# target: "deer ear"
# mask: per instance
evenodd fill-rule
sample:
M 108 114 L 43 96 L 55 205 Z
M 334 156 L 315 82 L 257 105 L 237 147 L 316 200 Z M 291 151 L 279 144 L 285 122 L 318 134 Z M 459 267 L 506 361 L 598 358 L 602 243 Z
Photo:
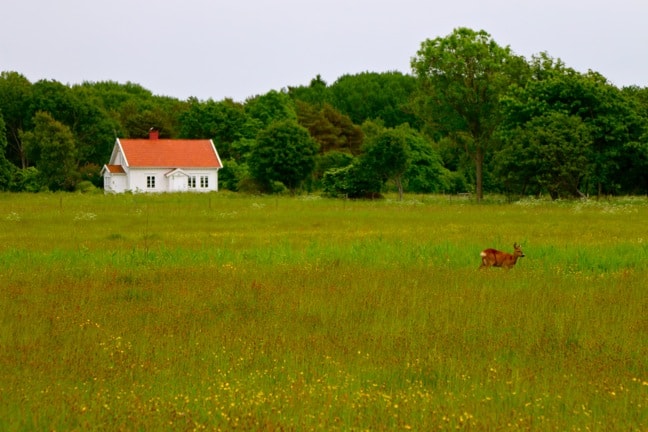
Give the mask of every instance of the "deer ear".
M 514 246 L 514 249 L 518 248 L 519 246 L 516 241 L 513 246 Z

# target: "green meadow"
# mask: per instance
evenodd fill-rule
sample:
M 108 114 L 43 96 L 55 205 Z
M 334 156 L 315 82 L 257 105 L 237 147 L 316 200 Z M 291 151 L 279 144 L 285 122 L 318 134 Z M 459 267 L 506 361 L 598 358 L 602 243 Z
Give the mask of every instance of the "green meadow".
M 404 200 L 352 201 L 315 197 L 272 197 L 221 193 L 153 195 L 0 194 L 0 431 L 309 430 L 463 430 L 648 431 L 648 198 L 555 202 L 529 199 L 510 204 L 496 198 L 480 205 L 460 197 L 406 196 Z M 511 253 L 513 242 L 521 242 L 525 255 L 513 269 L 478 270 L 480 250 L 492 247 Z

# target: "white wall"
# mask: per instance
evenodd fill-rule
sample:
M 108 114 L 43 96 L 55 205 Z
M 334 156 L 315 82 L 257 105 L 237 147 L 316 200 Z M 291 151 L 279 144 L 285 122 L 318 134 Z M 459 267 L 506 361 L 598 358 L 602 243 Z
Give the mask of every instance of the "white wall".
M 158 169 L 134 169 L 130 168 L 130 181 L 126 189 L 136 192 L 165 192 L 174 191 L 171 186 L 172 177 L 167 178 L 165 175 L 169 170 L 168 168 Z M 183 176 L 177 180 L 185 182 L 185 190 L 197 192 L 202 192 L 217 191 L 218 174 L 216 170 L 183 170 L 187 175 L 196 177 L 196 188 L 186 189 L 187 178 Z M 155 175 L 155 189 L 147 188 L 147 176 Z M 200 182 L 201 175 L 208 177 L 208 188 L 202 188 Z
M 108 172 L 105 172 L 103 177 L 104 181 L 104 188 L 105 192 L 116 193 L 120 193 L 124 192 L 127 188 L 127 176 L 124 174 L 120 174 L 116 175 Z

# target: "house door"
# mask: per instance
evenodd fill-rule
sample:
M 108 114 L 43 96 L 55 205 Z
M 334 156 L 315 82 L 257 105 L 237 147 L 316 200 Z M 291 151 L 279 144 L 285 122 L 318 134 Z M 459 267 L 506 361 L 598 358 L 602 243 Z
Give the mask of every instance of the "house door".
M 180 192 L 187 191 L 188 183 L 187 176 L 181 173 L 175 173 L 169 177 L 169 192 Z

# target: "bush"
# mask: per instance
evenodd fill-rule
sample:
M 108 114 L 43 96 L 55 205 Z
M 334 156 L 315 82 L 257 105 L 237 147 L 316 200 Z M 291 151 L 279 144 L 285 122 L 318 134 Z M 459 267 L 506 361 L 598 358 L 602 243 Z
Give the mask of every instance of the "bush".
M 219 188 L 230 190 L 235 192 L 240 190 L 240 186 L 244 181 L 246 179 L 250 178 L 249 170 L 247 164 L 237 162 L 233 159 L 229 159 L 224 162 L 223 167 L 219 172 Z
M 381 180 L 359 163 L 350 165 L 346 167 L 331 169 L 324 173 L 322 181 L 323 192 L 329 196 L 337 197 L 360 198 L 376 198 L 381 197 L 381 190 L 382 184 Z
M 28 167 L 28 168 L 16 170 L 11 181 L 9 188 L 11 192 L 38 192 L 42 190 L 44 186 L 39 179 L 39 171 L 34 167 Z
M 92 182 L 88 180 L 83 180 L 78 183 L 75 188 L 75 191 L 83 193 L 90 193 L 94 192 L 98 190 Z

